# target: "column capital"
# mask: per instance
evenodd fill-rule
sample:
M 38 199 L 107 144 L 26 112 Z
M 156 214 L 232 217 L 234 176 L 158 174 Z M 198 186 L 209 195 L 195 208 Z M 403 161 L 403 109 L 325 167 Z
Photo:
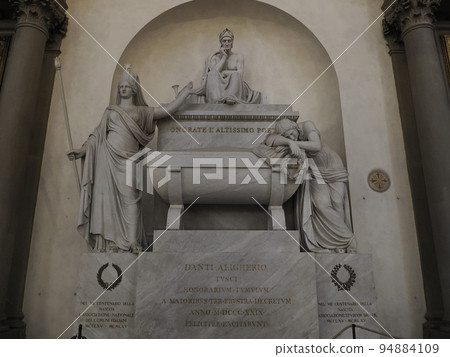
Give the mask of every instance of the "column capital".
M 395 29 L 395 27 L 391 25 L 390 26 L 386 20 L 387 19 L 383 19 L 382 26 L 383 24 L 383 32 L 389 48 L 389 54 L 400 53 L 404 53 L 405 51 L 403 42 L 400 35 L 399 31 Z
M 16 29 L 24 26 L 33 27 L 43 32 L 48 37 L 63 24 L 67 21 L 67 17 L 65 15 L 65 9 L 67 9 L 66 0 L 60 0 L 57 2 L 53 0 L 9 0 L 14 10 L 16 19 L 17 19 Z
M 411 28 L 418 26 L 432 26 L 434 19 L 434 14 L 439 7 L 442 0 L 397 0 L 393 3 L 394 0 L 386 0 L 382 7 L 385 12 L 384 22 L 386 25 L 385 27 L 390 29 L 391 33 L 396 32 L 403 37 Z
M 66 17 L 63 22 L 60 23 L 52 29 L 49 36 L 49 40 L 47 41 L 46 50 L 47 51 L 57 51 L 59 52 L 63 38 L 66 36 L 68 23 L 68 18 Z

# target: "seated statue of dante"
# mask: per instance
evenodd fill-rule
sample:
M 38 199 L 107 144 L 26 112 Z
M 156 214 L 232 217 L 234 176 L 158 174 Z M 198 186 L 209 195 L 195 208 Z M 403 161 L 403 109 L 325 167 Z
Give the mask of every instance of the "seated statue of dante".
M 249 85 L 243 80 L 244 58 L 242 54 L 232 52 L 234 36 L 232 32 L 226 28 L 219 36 L 221 46 L 220 50 L 210 55 L 206 62 L 206 69 L 200 88 L 194 90 L 194 94 L 189 101 L 199 104 L 204 103 L 222 103 L 233 104 L 237 103 L 254 104 L 260 104 L 262 101 L 262 93 L 251 89 Z

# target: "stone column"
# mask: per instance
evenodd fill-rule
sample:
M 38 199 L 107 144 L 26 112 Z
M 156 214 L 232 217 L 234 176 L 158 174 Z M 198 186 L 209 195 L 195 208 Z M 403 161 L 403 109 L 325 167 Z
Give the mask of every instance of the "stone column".
M 420 255 L 426 306 L 425 322 L 424 329 L 431 328 L 435 322 L 442 320 L 443 310 L 442 293 L 439 278 L 439 272 L 437 267 L 435 247 L 433 243 L 433 235 L 429 208 L 420 149 L 418 145 L 419 141 L 412 96 L 405 49 L 402 41 L 397 32 L 384 23 L 384 33 L 387 40 L 393 68 L 403 134 L 403 140 L 405 149 L 415 220 L 416 229 Z
M 8 323 L 11 328 L 21 329 L 20 333 L 24 338 L 25 330 L 24 316 L 22 310 L 32 232 L 35 209 L 37 198 L 41 168 L 49 114 L 55 75 L 55 69 L 54 60 L 60 53 L 61 42 L 65 35 L 67 28 L 67 20 L 52 31 L 45 50 L 41 72 L 39 91 L 34 120 L 31 125 L 32 139 L 29 143 L 28 150 L 26 181 L 24 187 L 16 194 L 20 195 L 19 202 L 28 202 L 29 204 L 21 206 L 15 214 L 18 219 L 15 231 L 15 243 L 12 260 L 6 308 Z
M 0 331 L 10 329 L 6 319 L 6 300 L 14 248 L 16 241 L 16 228 L 20 222 L 20 218 L 17 214 L 21 207 L 35 205 L 35 201 L 29 197 L 23 200 L 22 192 L 26 191 L 30 139 L 36 140 L 32 132 L 41 80 L 41 74 L 45 50 L 49 35 L 57 26 L 65 21 L 64 12 L 57 3 L 51 0 L 15 0 L 11 2 L 15 10 L 17 17 L 16 29 L 9 53 L 0 98 L 0 246 Z
M 386 11 L 385 22 L 392 30 L 397 31 L 400 35 L 405 47 L 415 119 L 417 126 L 418 143 L 421 155 L 433 237 L 429 239 L 428 244 L 434 244 L 441 288 L 444 311 L 442 316 L 443 322 L 440 326 L 445 328 L 450 321 L 450 222 L 448 218 L 450 213 L 450 147 L 450 105 L 446 89 L 445 76 L 442 70 L 439 51 L 435 39 L 433 21 L 433 15 L 442 0 L 399 0 Z

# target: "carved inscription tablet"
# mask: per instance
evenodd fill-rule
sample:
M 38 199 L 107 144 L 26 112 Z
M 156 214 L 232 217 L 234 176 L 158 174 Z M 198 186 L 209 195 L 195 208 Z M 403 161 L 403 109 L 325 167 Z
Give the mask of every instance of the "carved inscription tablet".
M 317 304 L 314 263 L 308 256 L 296 253 L 279 255 L 267 253 L 250 253 L 156 253 L 145 255 L 139 265 L 137 298 L 136 305 L 136 330 L 140 334 L 135 337 L 155 338 L 318 338 Z

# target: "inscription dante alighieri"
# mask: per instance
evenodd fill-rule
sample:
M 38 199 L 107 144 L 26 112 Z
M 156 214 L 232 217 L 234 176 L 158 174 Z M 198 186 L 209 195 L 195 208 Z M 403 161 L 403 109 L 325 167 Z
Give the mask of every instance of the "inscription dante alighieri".
M 187 273 L 213 273 L 210 284 L 205 283 L 206 286 L 191 286 L 182 288 L 180 295 L 162 299 L 162 304 L 166 304 L 193 307 L 189 310 L 189 315 L 184 322 L 184 327 L 188 328 L 199 327 L 235 328 L 262 328 L 269 327 L 269 308 L 278 308 L 282 305 L 291 305 L 293 302 L 291 297 L 284 297 L 272 296 L 273 288 L 265 286 L 242 286 L 240 280 L 242 280 L 242 274 L 267 272 L 270 268 L 265 264 L 221 264 L 202 263 L 198 264 L 186 264 L 181 268 Z

